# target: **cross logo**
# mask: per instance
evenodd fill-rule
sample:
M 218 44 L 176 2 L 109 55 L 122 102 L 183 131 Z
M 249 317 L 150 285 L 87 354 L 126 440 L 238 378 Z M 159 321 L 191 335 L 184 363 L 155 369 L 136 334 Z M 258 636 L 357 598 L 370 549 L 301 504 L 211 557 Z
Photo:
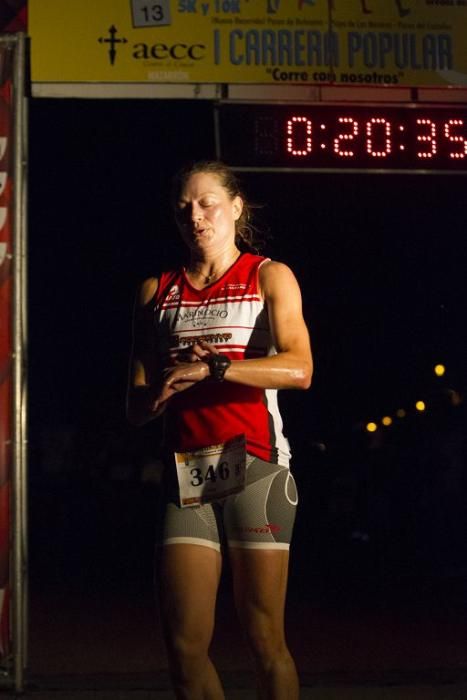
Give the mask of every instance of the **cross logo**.
M 101 37 L 98 39 L 99 43 L 104 44 L 109 44 L 109 56 L 110 64 L 113 66 L 115 62 L 116 54 L 116 48 L 117 44 L 122 43 L 122 44 L 127 43 L 127 39 L 123 37 L 121 38 L 116 38 L 117 30 L 113 24 L 109 29 L 109 37 Z

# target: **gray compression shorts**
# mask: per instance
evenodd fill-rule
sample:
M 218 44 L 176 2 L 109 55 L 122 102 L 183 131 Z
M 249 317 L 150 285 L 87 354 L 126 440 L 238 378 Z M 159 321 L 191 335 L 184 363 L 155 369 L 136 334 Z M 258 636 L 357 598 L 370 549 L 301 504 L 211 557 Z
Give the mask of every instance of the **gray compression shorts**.
M 213 503 L 184 508 L 180 507 L 174 470 L 166 468 L 163 482 L 163 497 L 161 505 L 158 544 L 163 545 L 182 543 L 204 545 L 220 551 L 221 545 L 225 543 L 234 547 L 262 549 L 289 549 L 295 517 L 298 496 L 295 482 L 290 470 L 286 467 L 266 462 L 249 456 L 247 463 L 246 485 L 243 491 Z

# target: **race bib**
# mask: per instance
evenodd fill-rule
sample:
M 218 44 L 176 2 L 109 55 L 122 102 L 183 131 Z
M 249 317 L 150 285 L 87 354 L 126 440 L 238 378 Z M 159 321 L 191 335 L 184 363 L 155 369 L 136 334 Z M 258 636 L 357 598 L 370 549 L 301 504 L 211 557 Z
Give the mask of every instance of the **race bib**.
M 205 447 L 192 452 L 181 453 L 175 452 L 175 461 L 178 479 L 181 507 L 190 507 L 222 499 L 232 494 L 242 491 L 245 485 L 246 461 L 246 452 L 245 435 L 240 435 L 222 444 Z

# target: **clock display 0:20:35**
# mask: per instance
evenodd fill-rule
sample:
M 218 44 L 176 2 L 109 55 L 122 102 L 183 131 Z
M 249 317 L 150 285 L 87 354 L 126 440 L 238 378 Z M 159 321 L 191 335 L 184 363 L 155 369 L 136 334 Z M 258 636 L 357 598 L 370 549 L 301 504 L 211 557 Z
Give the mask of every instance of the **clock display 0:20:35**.
M 232 165 L 318 169 L 337 168 L 467 171 L 467 109 L 436 106 L 372 106 L 320 105 L 314 106 L 284 105 L 238 105 L 228 105 L 229 113 L 220 113 L 221 144 L 225 144 L 223 156 Z M 235 124 L 239 125 L 241 132 L 235 139 Z

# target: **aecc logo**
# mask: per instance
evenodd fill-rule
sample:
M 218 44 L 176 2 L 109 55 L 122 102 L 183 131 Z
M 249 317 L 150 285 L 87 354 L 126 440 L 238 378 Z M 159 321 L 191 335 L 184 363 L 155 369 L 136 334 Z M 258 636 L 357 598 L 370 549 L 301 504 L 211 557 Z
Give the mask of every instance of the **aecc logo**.
M 133 45 L 132 55 L 134 59 L 141 60 L 153 59 L 158 60 L 171 59 L 177 61 L 187 60 L 198 61 L 206 57 L 206 45 L 198 43 L 191 44 L 180 42 L 169 44 L 160 42 L 151 44 L 141 42 Z M 111 65 L 115 65 L 117 50 L 121 45 L 128 43 L 126 37 L 119 37 L 117 28 L 113 25 L 108 30 L 108 36 L 99 38 L 98 41 L 103 45 L 108 47 L 108 51 L 109 61 Z
M 188 59 L 195 60 L 202 60 L 205 56 L 206 45 L 201 44 L 193 44 L 177 43 L 170 45 L 162 43 L 158 43 L 151 45 L 141 43 L 134 45 L 133 57 L 137 59 L 160 59 L 171 58 L 175 60 L 184 60 Z

